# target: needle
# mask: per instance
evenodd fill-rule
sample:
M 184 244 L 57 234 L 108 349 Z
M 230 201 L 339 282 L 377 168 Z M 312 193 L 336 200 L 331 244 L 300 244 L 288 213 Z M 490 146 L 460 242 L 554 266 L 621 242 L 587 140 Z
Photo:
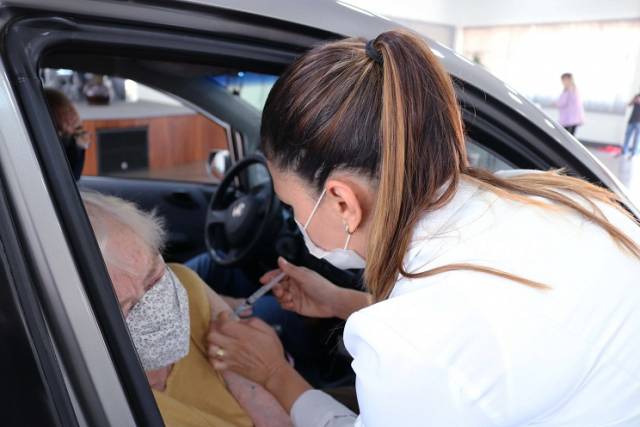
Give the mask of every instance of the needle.
M 234 314 L 239 317 L 241 313 L 242 313 L 253 305 L 256 301 L 267 293 L 281 281 L 285 276 L 285 272 L 281 272 L 274 277 L 274 278 L 251 295 L 239 306 L 234 310 Z

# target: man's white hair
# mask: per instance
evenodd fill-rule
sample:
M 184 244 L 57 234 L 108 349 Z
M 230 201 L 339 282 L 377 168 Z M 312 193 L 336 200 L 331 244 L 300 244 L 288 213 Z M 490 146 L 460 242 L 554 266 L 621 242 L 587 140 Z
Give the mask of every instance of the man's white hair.
M 80 193 L 99 246 L 104 257 L 109 238 L 114 226 L 124 226 L 137 235 L 148 245 L 152 253 L 160 253 L 164 247 L 166 240 L 166 233 L 163 219 L 154 212 L 143 211 L 133 203 L 117 197 L 105 195 L 94 191 L 87 191 L 83 190 Z

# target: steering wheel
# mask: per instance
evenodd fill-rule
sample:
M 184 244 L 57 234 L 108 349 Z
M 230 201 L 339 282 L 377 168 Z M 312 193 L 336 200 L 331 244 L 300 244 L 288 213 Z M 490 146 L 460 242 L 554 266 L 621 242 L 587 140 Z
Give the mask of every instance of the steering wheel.
M 242 173 L 251 166 L 257 164 L 267 168 L 266 161 L 262 156 L 254 155 L 245 158 L 231 167 L 212 196 L 208 206 L 205 224 L 205 244 L 210 255 L 217 264 L 224 266 L 228 266 L 237 264 L 244 260 L 256 247 L 268 230 L 267 224 L 272 220 L 279 209 L 279 204 L 273 188 L 273 183 L 270 175 L 267 170 L 268 181 L 255 186 L 246 193 L 237 188 L 236 183 L 243 177 Z

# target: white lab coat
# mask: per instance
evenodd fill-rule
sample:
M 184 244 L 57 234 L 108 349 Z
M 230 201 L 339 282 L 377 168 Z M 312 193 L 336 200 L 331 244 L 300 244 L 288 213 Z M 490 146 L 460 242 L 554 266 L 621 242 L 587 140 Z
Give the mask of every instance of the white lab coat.
M 292 415 L 295 426 L 447 426 L 640 426 L 640 261 L 623 251 L 605 231 L 571 212 L 562 214 L 506 200 L 463 180 L 453 200 L 441 210 L 428 214 L 417 226 L 405 262 L 407 271 L 421 271 L 452 263 L 469 263 L 488 266 L 546 284 L 552 289 L 542 291 L 485 273 L 458 271 L 417 279 L 399 278 L 390 299 L 356 312 L 348 320 L 344 334 L 344 342 L 352 356 L 361 415 L 357 417 L 321 391 L 306 392 L 293 406 Z M 600 205 L 608 219 L 634 240 L 640 243 L 640 227 L 610 207 Z

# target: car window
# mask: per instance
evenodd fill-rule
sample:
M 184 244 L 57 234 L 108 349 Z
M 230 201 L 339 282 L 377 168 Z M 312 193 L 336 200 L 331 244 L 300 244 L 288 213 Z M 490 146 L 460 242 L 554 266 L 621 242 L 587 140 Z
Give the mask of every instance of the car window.
M 504 159 L 478 143 L 474 141 L 467 139 L 466 143 L 467 149 L 467 157 L 470 165 L 477 168 L 486 169 L 494 172 L 498 171 L 515 169 L 515 166 L 508 162 Z
M 218 179 L 209 175 L 206 163 L 212 151 L 228 149 L 229 133 L 225 124 L 204 116 L 175 98 L 132 80 L 126 80 L 115 77 L 74 72 L 70 70 L 47 69 L 42 72 L 44 86 L 60 90 L 72 101 L 81 118 L 87 148 L 82 176 L 102 176 L 200 182 L 214 182 Z
M 278 77 L 274 75 L 269 75 L 243 71 L 237 71 L 239 72 L 221 74 L 221 75 L 212 76 L 213 81 L 227 89 L 231 93 L 238 96 L 242 99 L 246 101 L 261 112 L 271 89 Z

